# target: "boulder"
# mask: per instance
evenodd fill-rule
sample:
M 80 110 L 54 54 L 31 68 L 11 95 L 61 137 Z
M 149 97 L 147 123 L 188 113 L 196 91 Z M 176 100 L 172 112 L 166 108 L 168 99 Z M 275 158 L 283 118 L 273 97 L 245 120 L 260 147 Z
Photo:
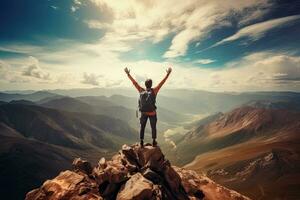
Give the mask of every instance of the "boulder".
M 178 194 L 184 191 L 183 189 L 182 191 L 181 178 L 175 170 L 169 165 L 168 165 L 164 168 L 163 172 L 164 178 L 168 185 L 171 191 L 175 193 L 176 194 Z
M 157 173 L 148 168 L 143 172 L 143 176 L 155 184 L 161 184 L 163 182 L 163 178 Z
M 136 173 L 122 186 L 118 194 L 116 199 L 119 200 L 152 200 L 156 199 L 156 193 L 157 193 L 152 182 L 143 177 L 141 173 Z
M 98 166 L 102 168 L 103 169 L 105 169 L 107 166 L 106 159 L 103 157 L 99 160 L 98 165 Z
M 188 194 L 191 200 L 192 199 L 203 199 L 205 195 L 205 199 L 214 200 L 250 200 L 250 198 L 240 194 L 237 192 L 224 187 L 216 183 L 204 175 L 198 175 L 195 171 L 183 169 L 183 168 L 174 167 L 174 168 L 181 178 L 183 187 Z
M 88 200 L 86 199 L 99 200 L 104 199 L 99 195 L 98 190 L 97 184 L 93 180 L 89 179 L 86 175 L 76 173 L 68 170 L 63 172 L 62 172 L 55 178 L 51 180 L 47 180 L 39 189 L 36 189 L 28 193 L 27 194 L 25 200 L 41 200 L 45 199 L 50 200 L 67 199 Z
M 111 161 L 104 162 L 106 163 L 103 165 L 100 163 L 98 163 L 98 166 L 93 169 L 93 173 L 92 173 L 97 183 L 100 185 L 104 182 L 106 181 L 109 183 L 119 183 L 124 181 L 128 179 L 128 168 L 125 166 L 123 164 L 122 158 L 120 154 L 114 155 Z M 105 169 L 104 167 L 105 165 Z
M 92 173 L 93 169 L 90 163 L 87 161 L 80 158 L 75 158 L 72 164 L 73 167 L 75 171 L 81 171 L 89 175 Z

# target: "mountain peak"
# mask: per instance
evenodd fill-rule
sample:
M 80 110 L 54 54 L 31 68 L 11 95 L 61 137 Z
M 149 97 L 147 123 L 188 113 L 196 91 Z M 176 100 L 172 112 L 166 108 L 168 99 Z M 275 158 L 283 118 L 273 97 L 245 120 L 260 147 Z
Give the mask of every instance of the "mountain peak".
M 142 149 L 137 143 L 131 146 L 123 145 L 122 149 L 108 161 L 104 158 L 100 159 L 97 165 L 93 168 L 89 162 L 80 158 L 76 158 L 73 162 L 73 170 L 66 170 L 53 179 L 45 181 L 42 186 L 27 193 L 26 200 L 43 199 L 106 199 L 129 200 L 134 199 L 138 200 L 147 199 L 151 200 L 170 199 L 204 199 L 212 199 L 216 200 L 221 199 L 237 199 L 244 200 L 250 199 L 236 192 L 219 185 L 203 175 L 198 175 L 193 171 L 180 168 L 171 165 L 164 155 L 159 147 L 154 147 L 147 143 Z

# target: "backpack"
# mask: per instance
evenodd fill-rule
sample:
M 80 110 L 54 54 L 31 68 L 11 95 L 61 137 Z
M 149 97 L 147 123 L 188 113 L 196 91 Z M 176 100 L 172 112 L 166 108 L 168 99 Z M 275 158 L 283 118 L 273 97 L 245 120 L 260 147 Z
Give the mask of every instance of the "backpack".
M 142 112 L 151 112 L 156 110 L 156 104 L 155 106 L 156 100 L 156 96 L 153 91 L 153 89 L 149 90 L 150 91 L 145 90 L 140 93 L 139 104 L 139 110 Z

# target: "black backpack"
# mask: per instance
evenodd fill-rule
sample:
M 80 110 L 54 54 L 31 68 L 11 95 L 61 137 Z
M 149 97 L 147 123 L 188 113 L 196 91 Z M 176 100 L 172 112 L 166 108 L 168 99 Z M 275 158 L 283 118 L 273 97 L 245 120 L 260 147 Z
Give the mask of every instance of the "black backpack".
M 145 90 L 140 93 L 139 104 L 139 110 L 142 112 L 151 112 L 156 110 L 156 105 L 155 107 L 156 99 L 156 95 L 154 93 L 153 89 L 149 90 L 150 91 Z

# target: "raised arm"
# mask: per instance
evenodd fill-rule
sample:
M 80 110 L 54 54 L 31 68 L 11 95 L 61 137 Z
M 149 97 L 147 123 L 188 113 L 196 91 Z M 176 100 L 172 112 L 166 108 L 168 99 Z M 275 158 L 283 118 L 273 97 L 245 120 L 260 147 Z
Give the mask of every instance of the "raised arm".
M 136 81 L 130 74 L 130 70 L 126 67 L 124 70 L 128 77 L 131 81 L 137 90 L 140 92 L 144 90 Z
M 169 76 L 172 71 L 172 69 L 170 66 L 166 71 L 167 73 L 160 83 L 154 88 L 154 93 L 157 94 L 160 89 L 164 83 L 165 83 Z

